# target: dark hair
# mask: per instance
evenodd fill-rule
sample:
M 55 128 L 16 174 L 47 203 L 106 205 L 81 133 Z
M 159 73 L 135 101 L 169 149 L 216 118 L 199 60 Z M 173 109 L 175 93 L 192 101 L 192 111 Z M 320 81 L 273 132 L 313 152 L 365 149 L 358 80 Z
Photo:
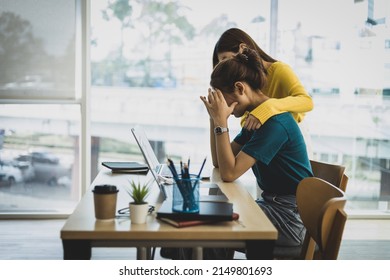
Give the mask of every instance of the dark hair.
M 241 30 L 237 28 L 232 28 L 225 31 L 221 36 L 217 42 L 214 48 L 213 55 L 213 69 L 219 62 L 218 58 L 218 54 L 224 52 L 231 52 L 238 53 L 240 44 L 242 43 L 246 44 L 248 48 L 255 50 L 259 55 L 262 60 L 269 62 L 276 62 L 276 60 L 262 50 L 256 43 L 248 34 Z
M 235 89 L 235 83 L 238 81 L 245 82 L 254 90 L 261 90 L 265 83 L 264 67 L 258 54 L 255 50 L 245 48 L 242 54 L 239 53 L 232 58 L 224 60 L 217 64 L 212 73 L 210 83 L 211 87 L 219 89 L 224 93 L 233 93 Z

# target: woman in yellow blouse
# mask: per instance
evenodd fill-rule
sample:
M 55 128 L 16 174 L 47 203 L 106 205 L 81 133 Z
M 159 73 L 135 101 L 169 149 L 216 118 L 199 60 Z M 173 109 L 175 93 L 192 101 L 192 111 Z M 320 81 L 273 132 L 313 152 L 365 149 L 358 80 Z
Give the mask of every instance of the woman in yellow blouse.
M 241 118 L 241 125 L 249 130 L 258 128 L 268 120 L 272 116 L 285 112 L 291 112 L 295 120 L 299 123 L 303 120 L 305 113 L 313 109 L 313 101 L 290 66 L 280 61 L 276 60 L 264 52 L 248 34 L 241 30 L 236 28 L 231 28 L 223 33 L 215 46 L 213 54 L 213 68 L 222 60 L 229 58 L 238 53 L 242 53 L 243 49 L 248 48 L 256 50 L 261 57 L 267 79 L 266 84 L 262 90 L 262 92 L 271 98 L 250 112 L 248 112 Z

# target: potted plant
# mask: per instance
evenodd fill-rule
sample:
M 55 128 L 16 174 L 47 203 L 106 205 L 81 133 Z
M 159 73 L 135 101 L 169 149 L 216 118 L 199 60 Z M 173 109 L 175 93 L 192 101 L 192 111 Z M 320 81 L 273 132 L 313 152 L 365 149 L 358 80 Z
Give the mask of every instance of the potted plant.
M 139 224 L 146 223 L 147 213 L 148 215 L 149 205 L 145 200 L 150 192 L 149 186 L 150 182 L 145 183 L 137 182 L 131 179 L 130 185 L 126 190 L 129 194 L 133 200 L 133 201 L 129 203 L 130 215 L 131 222 L 135 224 Z

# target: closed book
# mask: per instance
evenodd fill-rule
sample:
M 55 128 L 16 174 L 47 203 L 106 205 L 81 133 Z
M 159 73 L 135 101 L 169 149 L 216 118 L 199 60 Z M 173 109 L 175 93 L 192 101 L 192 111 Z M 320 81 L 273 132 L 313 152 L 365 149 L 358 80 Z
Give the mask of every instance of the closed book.
M 143 174 L 148 172 L 148 166 L 142 163 L 134 162 L 102 162 L 102 165 L 110 169 L 114 173 L 139 173 Z
M 160 220 L 164 222 L 174 226 L 178 228 L 188 227 L 193 226 L 200 225 L 217 223 L 221 221 L 211 220 L 189 220 L 181 219 L 161 218 L 157 218 Z M 238 220 L 239 216 L 239 214 L 237 213 L 233 213 L 232 218 L 232 220 Z

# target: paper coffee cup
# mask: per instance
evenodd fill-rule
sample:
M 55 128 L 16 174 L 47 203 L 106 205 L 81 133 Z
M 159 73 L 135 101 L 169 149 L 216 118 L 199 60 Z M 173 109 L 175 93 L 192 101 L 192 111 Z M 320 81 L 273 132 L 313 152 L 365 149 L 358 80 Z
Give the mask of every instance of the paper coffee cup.
M 116 209 L 117 195 L 118 191 L 117 187 L 113 185 L 96 185 L 92 191 L 94 194 L 94 200 L 95 218 L 98 220 L 103 220 L 107 221 L 115 219 Z

